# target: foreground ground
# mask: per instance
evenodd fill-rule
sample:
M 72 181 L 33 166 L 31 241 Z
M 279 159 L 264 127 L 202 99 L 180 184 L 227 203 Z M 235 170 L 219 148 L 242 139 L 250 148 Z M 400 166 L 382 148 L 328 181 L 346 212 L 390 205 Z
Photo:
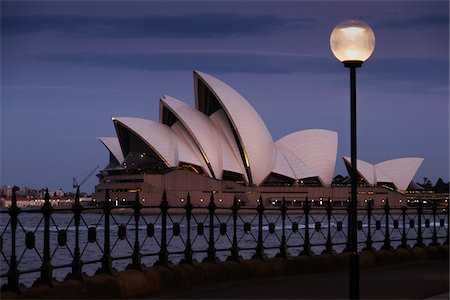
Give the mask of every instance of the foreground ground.
M 274 299 L 348 299 L 348 275 L 344 271 L 325 274 L 314 274 L 241 281 L 224 283 L 202 288 L 155 295 L 155 298 L 166 299 Z M 449 269 L 448 260 L 438 260 L 440 261 L 419 262 L 383 267 L 365 269 L 361 270 L 360 295 L 362 299 L 425 299 L 433 297 L 433 299 L 448 299 L 449 283 Z

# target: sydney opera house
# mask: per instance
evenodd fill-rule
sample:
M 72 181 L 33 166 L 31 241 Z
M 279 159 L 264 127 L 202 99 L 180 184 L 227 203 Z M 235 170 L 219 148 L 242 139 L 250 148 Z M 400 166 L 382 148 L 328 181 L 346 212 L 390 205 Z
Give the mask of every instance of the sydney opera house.
M 330 198 L 336 206 L 345 205 L 351 190 L 345 183 L 335 184 L 333 178 L 337 156 L 338 136 L 337 132 L 321 129 L 313 129 L 296 131 L 274 142 L 264 122 L 249 102 L 230 86 L 214 77 L 194 70 L 195 108 L 171 96 L 164 96 L 160 99 L 159 122 L 133 117 L 112 117 L 117 137 L 98 137 L 109 152 L 110 162 L 98 175 L 100 179 L 95 195 L 96 199 L 103 199 L 105 189 L 110 189 L 110 197 L 119 203 L 134 200 L 136 190 L 140 192 L 141 201 L 154 204 L 159 203 L 163 190 L 167 191 L 169 201 L 174 205 L 182 204 L 188 192 L 194 205 L 207 204 L 211 193 L 215 194 L 216 204 L 228 206 L 236 195 L 242 205 L 255 205 L 260 194 L 267 205 L 278 205 L 284 195 L 288 205 L 298 205 L 307 197 L 317 205 L 321 205 Z M 361 206 L 369 200 L 381 205 L 388 197 L 391 205 L 399 205 L 406 200 L 405 192 L 422 162 L 423 158 L 400 158 L 379 163 L 374 165 L 363 161 L 358 161 L 358 179 L 360 184 L 358 200 Z M 344 157 L 345 166 L 350 167 L 349 159 Z

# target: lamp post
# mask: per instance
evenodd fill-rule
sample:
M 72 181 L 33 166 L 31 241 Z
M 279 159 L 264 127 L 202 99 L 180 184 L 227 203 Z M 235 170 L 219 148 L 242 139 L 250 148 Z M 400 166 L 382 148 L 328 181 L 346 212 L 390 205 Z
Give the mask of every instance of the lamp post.
M 367 60 L 371 55 L 375 46 L 375 35 L 371 28 L 364 22 L 357 20 L 348 20 L 340 23 L 333 29 L 330 38 L 330 43 L 331 49 L 335 57 L 344 64 L 344 66 L 350 70 L 350 97 L 351 121 L 351 196 L 349 222 L 350 230 L 350 259 L 350 268 L 349 276 L 350 288 L 349 293 L 350 299 L 359 299 L 359 258 L 357 246 L 357 165 L 356 120 L 356 68 L 361 67 L 363 62 Z

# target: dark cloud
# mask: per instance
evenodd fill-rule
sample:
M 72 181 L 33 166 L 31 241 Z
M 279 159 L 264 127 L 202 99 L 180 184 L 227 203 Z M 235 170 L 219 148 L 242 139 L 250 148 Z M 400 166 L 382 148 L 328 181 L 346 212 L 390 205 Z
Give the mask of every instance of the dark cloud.
M 47 54 L 34 57 L 34 59 L 55 63 L 62 63 L 77 66 L 84 66 L 106 68 L 119 68 L 152 71 L 177 71 L 198 69 L 206 72 L 219 73 L 228 73 L 279 74 L 300 73 L 332 75 L 342 75 L 344 71 L 342 66 L 332 57 L 317 57 L 286 53 L 223 51 L 173 51 L 163 52 L 114 54 L 94 53 L 81 53 Z M 367 77 L 365 83 L 377 86 L 382 86 L 392 92 L 403 92 L 426 93 L 447 91 L 440 88 L 448 85 L 449 75 L 448 60 L 442 59 L 398 58 L 393 59 L 385 58 L 379 58 L 368 63 L 361 75 Z
M 383 92 L 404 93 L 428 95 L 437 93 L 448 95 L 448 91 L 449 71 L 448 67 L 449 63 L 449 59 L 429 58 L 380 58 L 370 62 L 361 74 L 369 78 L 369 83 L 376 91 Z
M 380 23 L 374 25 L 374 29 L 390 29 L 388 30 L 397 29 L 401 30 L 406 29 L 415 29 L 433 27 L 438 26 L 449 27 L 449 15 L 429 15 L 427 16 L 423 16 L 412 18 L 399 18 L 394 20 L 388 21 L 384 21 Z
M 245 16 L 233 13 L 211 13 L 209 14 L 186 14 L 175 16 L 156 15 L 143 17 L 129 17 L 125 18 L 97 16 L 83 16 L 71 15 L 67 16 L 51 15 L 11 16 L 3 16 L 1 21 L 2 27 L 2 34 L 16 35 L 43 32 L 53 32 L 63 34 L 70 37 L 91 38 L 144 38 L 148 37 L 167 38 L 215 38 L 261 34 L 266 34 L 283 29 L 309 27 L 313 26 L 315 22 L 312 18 L 296 18 L 288 19 L 273 15 Z
M 85 66 L 135 69 L 153 71 L 173 71 L 199 69 L 217 73 L 233 72 L 248 73 L 292 73 L 299 70 L 316 71 L 321 71 L 326 65 L 326 59 L 315 57 L 307 57 L 299 55 L 258 52 L 219 51 L 177 51 L 142 53 L 110 54 L 100 53 L 80 53 L 48 54 L 36 56 L 37 59 L 42 59 L 48 62 L 57 62 L 81 66 Z

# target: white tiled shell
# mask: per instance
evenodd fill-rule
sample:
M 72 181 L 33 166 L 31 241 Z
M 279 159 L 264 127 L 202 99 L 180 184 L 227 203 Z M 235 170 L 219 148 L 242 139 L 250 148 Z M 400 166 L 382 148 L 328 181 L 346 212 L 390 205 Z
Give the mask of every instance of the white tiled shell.
M 276 173 L 281 175 L 295 179 L 297 179 L 297 177 L 294 173 L 294 171 L 288 162 L 282 151 L 279 149 L 277 149 L 277 158 L 275 162 L 275 166 L 273 168 L 272 173 Z
M 286 158 L 283 154 L 278 148 L 277 150 L 277 155 L 275 165 L 272 171 L 274 173 L 275 173 L 288 177 L 295 179 L 297 179 L 297 178 L 292 169 Z
M 209 116 L 209 117 L 218 130 L 221 142 L 222 151 L 223 159 L 223 170 L 229 171 L 241 174 L 244 176 L 244 180 L 248 183 L 248 180 L 242 160 L 240 156 L 239 150 L 232 132 L 232 130 L 226 116 L 225 112 L 221 109 Z
M 117 160 L 120 164 L 124 161 L 124 157 L 121 149 L 119 141 L 117 137 L 98 137 L 98 138 L 102 143 L 113 155 Z
M 401 158 L 385 161 L 375 165 L 375 171 L 377 175 L 377 180 L 381 182 L 378 173 L 380 171 L 389 176 L 396 187 L 400 190 L 406 190 L 412 179 L 423 161 L 423 158 L 413 157 L 407 158 Z
M 375 174 L 376 181 L 375 185 L 376 184 L 379 182 L 383 182 L 392 183 L 394 182 L 392 178 L 392 177 L 387 174 L 382 170 L 380 168 L 376 169 L 374 164 L 374 171 L 376 175 Z
M 179 162 L 183 162 L 196 165 L 201 166 L 206 174 L 210 177 L 212 176 L 207 165 L 202 156 L 195 142 L 190 134 L 181 122 L 177 121 L 170 128 L 173 130 L 174 134 L 177 138 L 177 148 L 178 158 Z
M 357 168 L 360 175 L 365 178 L 368 183 L 372 185 L 376 185 L 380 182 L 385 182 L 392 183 L 400 190 L 406 190 L 411 182 L 412 179 L 423 161 L 423 158 L 410 157 L 412 158 L 399 158 L 386 161 L 373 165 L 365 161 L 357 160 Z M 344 160 L 350 165 L 351 165 L 349 157 L 344 157 Z
M 192 137 L 200 151 L 205 161 L 210 164 L 214 173 L 216 179 L 221 179 L 223 170 L 222 155 L 220 144 L 220 138 L 213 123 L 208 116 L 197 110 L 196 110 L 187 104 L 175 98 L 165 95 L 160 101 L 160 116 L 162 116 L 163 107 L 165 107 L 171 111 L 185 127 Z M 164 120 L 160 119 L 161 123 Z
M 175 167 L 178 165 L 177 152 L 177 144 L 176 139 L 170 127 L 160 123 L 145 119 L 129 117 L 115 117 L 113 120 L 116 126 L 123 126 L 134 133 L 142 139 L 148 146 L 152 148 L 169 167 Z
M 295 179 L 302 179 L 314 177 L 318 177 L 320 175 L 306 164 L 297 156 L 290 150 L 287 148 L 277 144 L 277 153 L 281 153 L 283 155 L 292 171 Z M 273 172 L 277 173 L 274 168 Z
M 357 170 L 360 176 L 361 176 L 371 185 L 376 185 L 377 183 L 377 178 L 375 173 L 375 169 L 374 165 L 364 161 L 357 159 Z M 347 165 L 351 166 L 351 158 L 349 157 L 344 157 L 344 160 L 349 164 Z
M 270 133 L 263 121 L 253 107 L 235 90 L 223 82 L 207 74 L 196 71 L 194 73 L 194 82 L 201 80 L 214 94 L 230 120 L 237 134 L 246 157 L 243 165 L 250 168 L 253 182 L 253 184 L 258 185 L 263 181 L 272 170 L 275 164 L 276 156 L 276 150 Z M 196 107 L 199 108 L 198 101 L 198 95 L 196 95 Z
M 277 148 L 289 150 L 315 172 L 324 185 L 331 185 L 336 161 L 338 138 L 337 132 L 321 129 L 310 129 L 295 132 L 284 137 L 277 141 L 276 144 Z

